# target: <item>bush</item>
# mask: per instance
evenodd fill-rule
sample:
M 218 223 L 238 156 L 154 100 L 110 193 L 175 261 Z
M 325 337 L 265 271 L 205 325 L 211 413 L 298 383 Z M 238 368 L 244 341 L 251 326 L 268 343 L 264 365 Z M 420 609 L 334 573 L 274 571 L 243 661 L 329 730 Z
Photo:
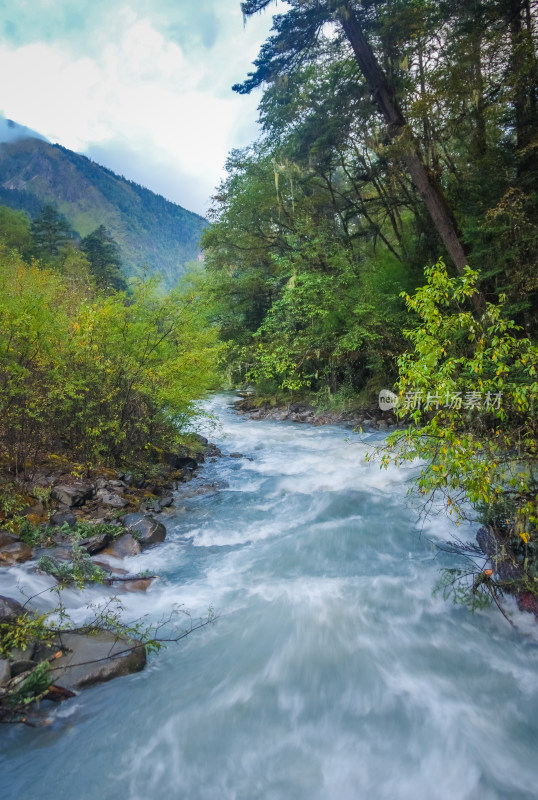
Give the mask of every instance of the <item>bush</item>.
M 198 320 L 189 298 L 178 294 L 162 296 L 155 281 L 137 285 L 129 298 L 123 293 L 94 296 L 65 283 L 57 273 L 24 263 L 19 255 L 0 248 L 0 282 L 4 287 L 0 300 L 0 449 L 14 473 L 32 470 L 44 455 L 58 451 L 87 467 L 98 463 L 111 465 L 148 460 L 148 447 L 164 449 L 178 442 L 185 425 L 196 412 L 196 400 L 214 383 L 214 332 Z

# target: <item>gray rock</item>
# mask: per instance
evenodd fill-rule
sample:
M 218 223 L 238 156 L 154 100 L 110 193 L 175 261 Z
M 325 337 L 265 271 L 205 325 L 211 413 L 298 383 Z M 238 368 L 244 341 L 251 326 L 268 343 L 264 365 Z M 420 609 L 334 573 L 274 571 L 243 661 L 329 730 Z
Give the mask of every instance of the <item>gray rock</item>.
M 117 558 L 123 558 L 136 555 L 140 553 L 142 548 L 138 541 L 129 533 L 126 533 L 103 550 L 101 552 Z
M 65 544 L 61 544 L 57 547 L 41 548 L 36 549 L 35 553 L 36 557 L 48 556 L 52 558 L 56 561 L 67 562 L 72 560 L 72 546 L 67 543 Z
M 11 678 L 11 669 L 9 661 L 5 659 L 0 659 L 0 686 L 7 684 Z
M 238 452 L 233 452 L 229 454 L 230 459 L 231 458 L 243 458 L 243 454 Z
M 145 649 L 139 641 L 116 636 L 113 632 L 101 631 L 91 634 L 70 633 L 61 635 L 61 647 L 69 650 L 52 663 L 51 674 L 54 683 L 67 689 L 76 690 L 139 671 L 145 666 L 146 658 Z
M 111 486 L 119 492 L 123 492 L 127 488 L 127 484 L 124 481 L 120 480 L 109 480 L 108 482 L 109 486 Z
M 166 536 L 166 529 L 163 524 L 155 520 L 150 516 L 138 513 L 127 514 L 123 521 L 126 529 L 135 534 L 142 546 L 147 546 L 164 541 Z
M 11 666 L 11 676 L 15 677 L 22 674 L 22 673 L 31 671 L 37 666 L 37 662 L 32 660 L 26 659 L 21 659 L 12 661 Z
M 159 504 L 161 508 L 165 508 L 170 507 L 173 503 L 173 499 L 175 499 L 171 496 L 166 496 L 160 499 Z
M 3 596 L 0 596 L 0 623 L 2 623 L 16 620 L 20 616 L 26 613 L 22 605 L 17 601 L 11 598 Z
M 110 542 L 110 537 L 106 534 L 100 534 L 80 541 L 80 546 L 84 548 L 89 555 L 93 555 L 103 550 Z
M 30 514 L 41 516 L 45 513 L 45 508 L 41 502 L 37 502 L 37 503 L 31 506 L 26 506 L 19 512 L 21 516 L 26 516 Z
M 66 524 L 71 528 L 73 528 L 77 521 L 77 517 L 74 513 L 70 511 L 64 512 L 57 512 L 50 517 L 50 523 L 56 526 L 61 527 Z
M 108 491 L 105 489 L 98 489 L 96 495 L 98 502 L 105 506 L 113 508 L 123 508 L 129 505 L 128 501 L 121 497 L 119 494 Z
M 94 484 L 84 483 L 79 481 L 72 485 L 62 484 L 55 486 L 52 490 L 52 496 L 53 498 L 69 507 L 79 506 L 92 497 L 94 493 Z
M 14 535 L 7 531 L 2 530 L 0 533 L 0 548 L 7 545 L 12 544 L 18 541 L 18 537 Z
M 11 544 L 6 545 L 0 548 L 0 566 L 10 566 L 17 563 L 22 563 L 28 560 L 32 557 L 32 549 L 23 542 L 18 541 Z

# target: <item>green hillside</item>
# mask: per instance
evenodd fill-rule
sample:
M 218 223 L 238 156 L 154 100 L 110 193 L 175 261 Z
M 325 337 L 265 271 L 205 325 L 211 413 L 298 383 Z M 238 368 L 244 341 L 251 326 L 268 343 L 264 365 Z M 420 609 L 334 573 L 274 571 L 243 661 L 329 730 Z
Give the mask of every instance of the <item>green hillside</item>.
M 204 218 L 173 203 L 137 184 L 117 175 L 87 158 L 58 145 L 53 145 L 35 138 L 25 138 L 16 142 L 0 144 L 0 203 L 27 212 L 33 219 L 45 202 L 54 205 L 65 217 L 81 237 L 86 236 L 99 226 L 104 225 L 118 243 L 127 275 L 138 274 L 141 269 L 148 274 L 161 273 L 167 286 L 174 285 L 184 270 L 186 263 L 200 256 L 199 238 L 208 223 Z

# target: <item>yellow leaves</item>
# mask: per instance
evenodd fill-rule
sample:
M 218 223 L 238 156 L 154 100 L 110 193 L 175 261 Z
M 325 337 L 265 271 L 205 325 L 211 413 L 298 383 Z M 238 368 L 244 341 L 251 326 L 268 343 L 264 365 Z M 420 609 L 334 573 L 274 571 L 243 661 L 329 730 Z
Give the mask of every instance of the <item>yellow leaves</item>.
M 526 532 L 521 532 L 519 535 L 525 544 L 528 544 L 530 539 L 530 535 Z

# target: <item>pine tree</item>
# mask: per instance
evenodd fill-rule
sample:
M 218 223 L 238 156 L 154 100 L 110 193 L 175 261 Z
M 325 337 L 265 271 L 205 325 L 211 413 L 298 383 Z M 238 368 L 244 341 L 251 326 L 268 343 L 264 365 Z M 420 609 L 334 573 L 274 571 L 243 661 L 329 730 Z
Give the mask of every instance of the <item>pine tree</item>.
M 81 243 L 81 248 L 86 255 L 90 264 L 92 273 L 99 288 L 110 288 L 120 291 L 127 289 L 126 282 L 121 270 L 121 259 L 118 245 L 106 229 L 104 225 L 100 225 L 97 229 L 83 239 Z

